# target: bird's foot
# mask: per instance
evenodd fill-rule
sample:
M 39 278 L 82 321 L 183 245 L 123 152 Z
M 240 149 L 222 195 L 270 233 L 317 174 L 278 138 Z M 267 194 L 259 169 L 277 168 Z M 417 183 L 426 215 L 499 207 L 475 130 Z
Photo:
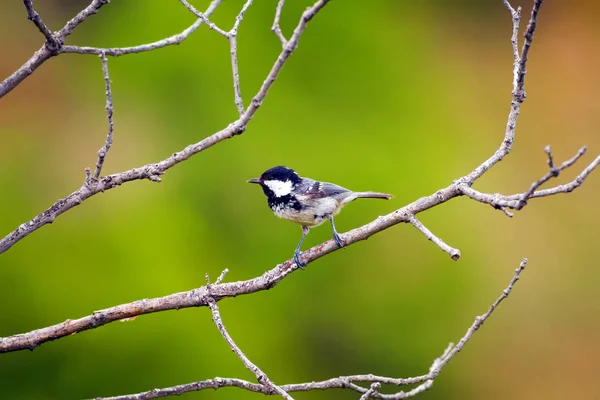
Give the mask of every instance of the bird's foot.
M 345 246 L 344 242 L 342 240 L 339 235 L 335 232 L 334 233 L 333 237 L 336 243 L 340 248 L 344 248 Z
M 303 268 L 306 264 L 301 263 L 300 260 L 300 255 L 303 254 L 299 251 L 295 251 L 294 254 L 294 261 L 298 267 L 302 270 L 304 270 L 304 268 Z

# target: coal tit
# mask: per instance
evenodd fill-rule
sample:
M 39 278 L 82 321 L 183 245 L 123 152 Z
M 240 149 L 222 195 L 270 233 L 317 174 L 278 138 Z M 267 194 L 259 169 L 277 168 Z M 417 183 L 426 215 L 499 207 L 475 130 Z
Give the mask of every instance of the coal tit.
M 292 169 L 282 166 L 276 166 L 266 171 L 258 178 L 253 178 L 246 182 L 260 184 L 267 198 L 269 206 L 276 216 L 300 224 L 302 228 L 303 235 L 294 251 L 294 261 L 301 269 L 303 265 L 300 261 L 300 248 L 311 227 L 317 227 L 327 220 L 331 222 L 333 237 L 339 247 L 345 247 L 336 230 L 333 217 L 338 214 L 345 205 L 358 198 L 374 198 L 389 199 L 393 197 L 389 194 L 373 192 L 354 192 L 334 184 L 301 177 Z

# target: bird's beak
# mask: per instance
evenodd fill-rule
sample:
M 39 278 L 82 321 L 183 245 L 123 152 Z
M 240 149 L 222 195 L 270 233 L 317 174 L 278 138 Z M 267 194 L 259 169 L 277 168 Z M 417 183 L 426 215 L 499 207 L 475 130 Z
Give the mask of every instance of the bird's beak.
M 260 179 L 258 178 L 253 178 L 247 181 L 249 183 L 260 184 Z

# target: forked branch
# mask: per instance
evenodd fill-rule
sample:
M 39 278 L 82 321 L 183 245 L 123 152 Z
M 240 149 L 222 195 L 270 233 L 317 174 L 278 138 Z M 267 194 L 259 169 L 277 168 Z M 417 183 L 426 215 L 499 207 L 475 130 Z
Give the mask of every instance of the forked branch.
M 318 0 L 303 13 L 289 40 L 281 32 L 280 21 L 284 0 L 278 1 L 272 29 L 281 42 L 283 48 L 261 87 L 245 108 L 241 95 L 237 56 L 237 31 L 252 0 L 247 0 L 230 30 L 226 32 L 208 19 L 222 0 L 214 0 L 203 14 L 184 0 L 180 0 L 198 19 L 182 33 L 157 42 L 126 48 L 108 49 L 63 45 L 64 40 L 80 24 L 106 4 L 108 0 L 94 0 L 58 32 L 52 33 L 34 9 L 31 1 L 24 0 L 28 16 L 45 37 L 47 42 L 16 72 L 0 84 L 0 98 L 14 88 L 40 65 L 51 57 L 63 53 L 100 54 L 105 81 L 108 130 L 105 145 L 100 149 L 94 173 L 89 172 L 82 187 L 28 222 L 24 223 L 0 241 L 0 254 L 17 242 L 91 196 L 133 180 L 146 179 L 157 181 L 168 169 L 226 139 L 242 133 L 262 103 L 284 64 L 295 49 L 308 23 L 329 1 Z M 112 143 L 113 131 L 113 107 L 107 57 L 148 51 L 182 42 L 203 23 L 229 40 L 235 103 L 240 117 L 223 129 L 161 161 L 108 176 L 101 175 L 106 155 Z M 486 313 L 478 317 L 456 346 L 452 345 L 432 364 L 427 374 L 412 378 L 392 378 L 370 375 L 357 375 L 334 378 L 326 381 L 277 386 L 245 356 L 229 335 L 222 322 L 217 302 L 224 298 L 253 293 L 271 288 L 298 268 L 292 260 L 287 260 L 258 277 L 245 281 L 222 283 L 226 271 L 212 284 L 195 289 L 158 298 L 141 300 L 101 310 L 79 319 L 0 339 L 0 353 L 35 348 L 44 343 L 105 325 L 112 322 L 151 313 L 190 307 L 209 306 L 216 326 L 233 351 L 256 376 L 258 384 L 232 378 L 218 378 L 131 395 L 114 397 L 120 399 L 146 399 L 199 390 L 232 386 L 270 395 L 275 394 L 291 400 L 290 392 L 335 388 L 344 388 L 356 391 L 364 399 L 402 399 L 414 396 L 430 388 L 444 366 L 455 356 L 509 294 L 526 265 L 525 258 L 507 288 Z M 519 53 L 518 37 L 521 9 L 514 9 L 507 0 L 502 0 L 510 12 L 513 25 L 511 40 L 513 52 L 513 82 L 511 106 L 503 140 L 494 154 L 470 172 L 456 180 L 450 185 L 362 226 L 341 235 L 345 244 L 350 245 L 400 223 L 410 223 L 455 260 L 460 257 L 460 251 L 448 245 L 422 224 L 415 216 L 419 213 L 463 195 L 499 209 L 510 216 L 508 209 L 520 210 L 533 198 L 571 192 L 578 187 L 600 163 L 599 155 L 571 182 L 546 189 L 539 188 L 583 157 L 584 147 L 575 156 L 557 167 L 550 147 L 546 148 L 549 171 L 524 192 L 508 196 L 482 193 L 472 188 L 473 184 L 488 170 L 508 155 L 514 143 L 516 124 L 525 95 L 524 86 L 527 62 L 537 24 L 538 14 L 543 0 L 535 0 L 526 30 L 524 42 Z M 301 261 L 306 264 L 339 249 L 334 240 L 329 240 L 302 253 Z M 386 394 L 379 393 L 381 385 L 405 386 L 409 384 L 419 385 L 412 390 Z
M 476 317 L 473 323 L 456 345 L 451 342 L 442 355 L 433 361 L 428 373 L 423 375 L 409 378 L 395 378 L 379 376 L 370 374 L 342 376 L 323 381 L 281 385 L 279 388 L 286 393 L 303 392 L 317 390 L 340 389 L 348 389 L 360 393 L 362 399 L 370 398 L 392 400 L 411 398 L 431 388 L 435 380 L 439 375 L 444 367 L 460 352 L 472 337 L 497 308 L 503 300 L 509 296 L 527 264 L 527 259 L 523 259 L 507 287 L 483 315 Z M 215 378 L 202 381 L 185 384 L 134 394 L 103 398 L 99 398 L 95 400 L 144 400 L 170 396 L 208 389 L 218 389 L 226 387 L 234 387 L 268 395 L 281 394 L 268 386 L 234 378 Z M 383 394 L 378 392 L 379 388 L 384 385 L 393 387 L 415 385 L 419 385 L 408 391 L 401 390 L 391 394 Z M 369 384 L 368 388 L 362 387 L 364 383 Z
M 10 249 L 13 245 L 41 227 L 53 222 L 58 216 L 83 202 L 90 197 L 131 181 L 144 179 L 159 182 L 161 175 L 174 166 L 226 139 L 231 138 L 244 132 L 248 124 L 266 97 L 270 88 L 276 80 L 283 66 L 297 47 L 300 38 L 312 18 L 327 4 L 329 0 L 319 0 L 304 11 L 292 36 L 286 46 L 280 53 L 266 78 L 246 110 L 242 112 L 239 118 L 221 130 L 198 142 L 193 144 L 163 160 L 119 173 L 102 177 L 93 181 L 86 178 L 83 186 L 68 196 L 55 202 L 50 208 L 27 222 L 22 224 L 6 236 L 0 240 L 0 254 Z M 112 55 L 120 51 L 87 48 L 86 53 Z M 252 3 L 248 1 L 236 19 L 233 29 L 236 33 L 245 10 Z M 221 1 L 215 0 L 204 15 L 208 15 Z M 242 104 L 238 81 L 236 98 L 239 97 L 238 110 Z M 238 72 L 234 68 L 234 77 Z M 76 16 L 74 20 L 79 21 Z M 0 98 L 2 94 L 0 89 Z

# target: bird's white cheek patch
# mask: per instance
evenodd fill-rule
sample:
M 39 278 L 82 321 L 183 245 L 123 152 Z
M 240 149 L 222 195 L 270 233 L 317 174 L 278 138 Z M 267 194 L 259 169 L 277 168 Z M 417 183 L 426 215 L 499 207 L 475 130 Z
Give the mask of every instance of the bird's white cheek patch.
M 282 197 L 290 194 L 292 190 L 293 184 L 290 180 L 284 181 L 272 180 L 270 181 L 264 181 L 264 184 L 278 197 Z

